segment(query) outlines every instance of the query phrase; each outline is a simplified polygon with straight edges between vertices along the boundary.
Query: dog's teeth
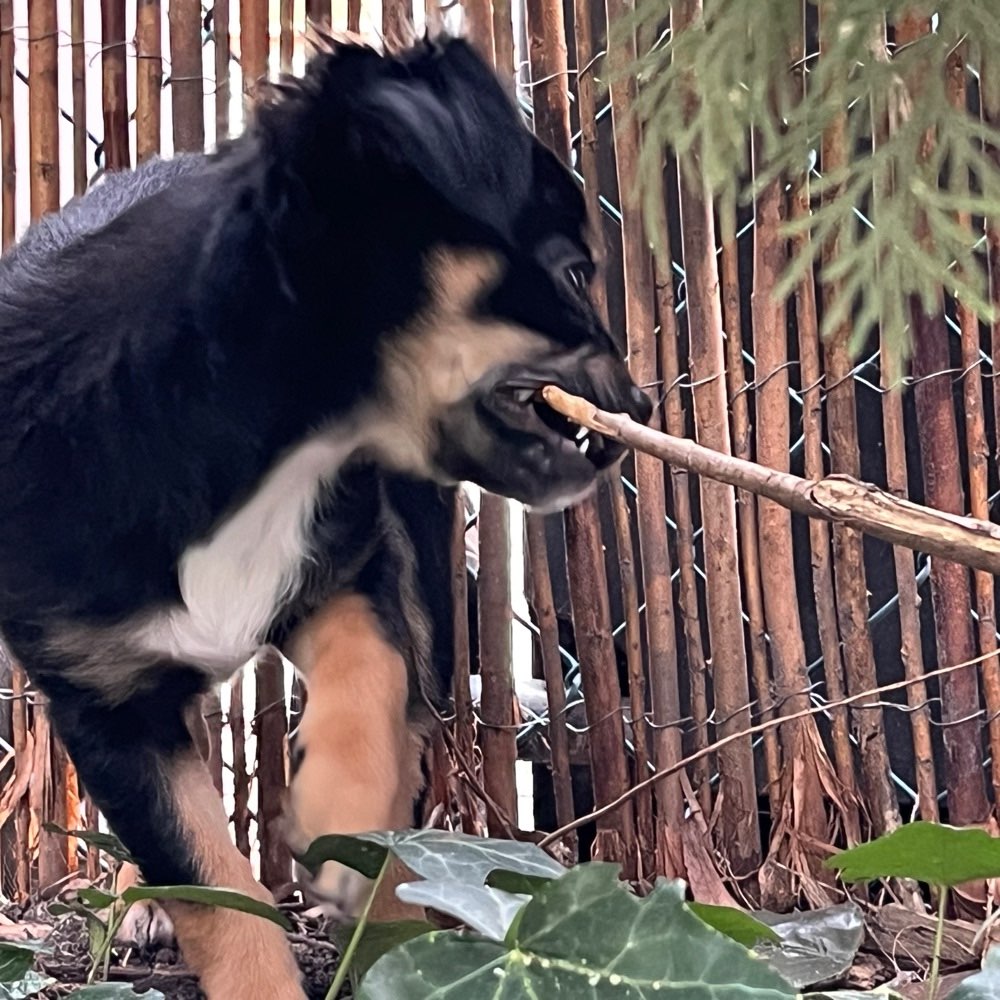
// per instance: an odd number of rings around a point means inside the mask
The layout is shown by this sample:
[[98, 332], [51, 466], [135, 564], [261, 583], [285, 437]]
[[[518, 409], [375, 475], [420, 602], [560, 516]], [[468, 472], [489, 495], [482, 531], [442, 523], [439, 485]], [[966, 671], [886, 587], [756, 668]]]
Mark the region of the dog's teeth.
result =
[[586, 437], [589, 433], [589, 429], [585, 427], [581, 426], [575, 436], [575, 441], [580, 441]]
[[589, 437], [584, 440], [580, 446], [580, 450], [583, 455], [587, 454], [591, 441]]
[[521, 389], [515, 390], [514, 395], [516, 401], [523, 404], [529, 402], [534, 394], [532, 389], [525, 388]]

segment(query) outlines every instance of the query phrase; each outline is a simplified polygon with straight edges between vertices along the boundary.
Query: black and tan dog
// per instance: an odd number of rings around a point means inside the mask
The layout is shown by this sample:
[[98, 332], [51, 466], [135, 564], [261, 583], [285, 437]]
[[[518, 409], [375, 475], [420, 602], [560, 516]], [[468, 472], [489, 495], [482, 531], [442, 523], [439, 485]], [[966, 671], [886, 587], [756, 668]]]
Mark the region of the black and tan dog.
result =
[[[130, 175], [113, 176], [61, 213], [36, 225], [0, 265], [0, 632], [51, 702], [52, 717], [92, 795], [152, 883], [214, 883], [262, 893], [228, 836], [224, 813], [185, 721], [201, 691], [229, 676], [265, 644], [279, 644], [308, 679], [311, 699], [302, 727], [303, 756], [291, 790], [292, 826], [300, 843], [321, 832], [405, 825], [416, 783], [418, 703], [435, 690], [434, 650], [447, 630], [448, 597], [426, 585], [448, 567], [443, 544], [454, 484], [464, 479], [542, 509], [558, 509], [581, 497], [621, 454], [616, 445], [576, 431], [537, 399], [536, 388], [550, 382], [644, 421], [651, 413], [586, 298], [592, 272], [582, 199], [571, 178], [525, 128], [492, 74], [462, 41], [428, 41], [390, 56], [356, 45], [333, 46], [259, 111], [249, 131], [216, 153], [154, 163]], [[296, 971], [279, 929], [257, 918], [179, 904], [169, 908], [182, 947], [209, 997], [301, 998]], [[335, 871], [321, 890], [336, 898], [342, 885]]]

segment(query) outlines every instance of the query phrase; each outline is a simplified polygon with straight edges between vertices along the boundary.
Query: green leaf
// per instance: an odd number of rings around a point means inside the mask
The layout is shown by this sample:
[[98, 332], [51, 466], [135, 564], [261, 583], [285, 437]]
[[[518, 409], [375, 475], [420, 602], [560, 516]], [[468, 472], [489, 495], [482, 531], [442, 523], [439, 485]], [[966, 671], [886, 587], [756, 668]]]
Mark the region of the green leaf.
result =
[[[434, 926], [426, 921], [412, 920], [373, 922], [368, 924], [356, 949], [351, 964], [351, 974], [356, 984], [374, 963], [392, 949], [406, 942], [435, 930]], [[333, 933], [334, 941], [343, 953], [352, 936], [356, 925], [352, 923], [335, 926]]]
[[566, 869], [535, 844], [484, 838], [436, 830], [410, 830], [401, 832], [375, 832], [359, 834], [353, 837], [325, 836], [316, 840], [299, 860], [312, 872], [326, 861], [336, 861], [354, 869], [369, 878], [377, 876], [388, 850], [415, 874], [432, 881], [450, 881], [483, 886], [491, 872], [499, 869], [540, 877], [555, 878], [565, 874]]
[[777, 944], [782, 940], [772, 929], [744, 911], [732, 907], [694, 902], [690, 902], [686, 905], [697, 917], [711, 927], [748, 948], [753, 947], [758, 941], [767, 941]]
[[1000, 840], [993, 838], [983, 829], [963, 828], [921, 821], [908, 824], [874, 841], [835, 854], [824, 862], [826, 867], [838, 869], [842, 878], [848, 882], [891, 877], [910, 878], [936, 886], [950, 887], [974, 880], [1000, 876]]
[[860, 909], [851, 902], [810, 911], [780, 914], [761, 912], [756, 915], [778, 935], [779, 943], [775, 945], [764, 942], [757, 947], [758, 953], [793, 985], [800, 988], [811, 987], [839, 980], [853, 963], [864, 936], [864, 921]]
[[950, 1000], [993, 1000], [1000, 995], [1000, 949], [994, 947], [986, 954], [981, 971], [962, 982], [957, 989], [950, 994]]
[[152, 989], [137, 994], [130, 983], [99, 983], [82, 987], [69, 995], [73, 998], [81, 998], [81, 1000], [124, 1000], [124, 998], [132, 998], [141, 997], [145, 1000], [166, 1000], [164, 994], [157, 990]]
[[116, 895], [94, 887], [78, 889], [77, 895], [78, 899], [85, 905], [93, 909], [98, 910], [107, 909], [120, 898]]
[[518, 913], [531, 897], [510, 893], [497, 889], [445, 881], [422, 881], [401, 884], [396, 888], [396, 895], [401, 901], [412, 905], [428, 907], [453, 916], [486, 937], [499, 942], [504, 940], [511, 925]]
[[21, 979], [15, 982], [6, 983], [0, 982], [0, 1000], [25, 1000], [30, 997], [36, 996], [44, 990], [55, 984], [57, 980], [29, 969]]
[[388, 852], [384, 845], [371, 839], [372, 835], [347, 836], [343, 835], [324, 835], [313, 841], [305, 852], [296, 859], [314, 875], [325, 862], [334, 861], [353, 869], [369, 879], [377, 878]]
[[126, 863], [134, 863], [134, 860], [119, 839], [112, 834], [87, 830], [68, 830], [52, 822], [43, 825], [46, 831], [77, 839], [106, 853], [117, 860]]
[[286, 930], [291, 930], [291, 924], [285, 916], [272, 905], [234, 890], [214, 887], [190, 886], [153, 886], [135, 885], [122, 892], [121, 899], [128, 904], [144, 899], [172, 900], [203, 904], [226, 908], [259, 916], [279, 925]]
[[52, 950], [46, 942], [25, 940], [16, 942], [4, 941], [0, 943], [0, 982], [7, 983], [12, 983], [23, 978], [25, 974], [33, 965], [36, 954], [45, 953]]
[[371, 968], [358, 993], [358, 1000], [480, 1000], [519, 1000], [558, 997], [584, 1000], [793, 1000], [795, 992], [776, 972], [737, 943], [707, 926], [684, 906], [684, 885], [661, 880], [647, 898], [639, 899], [619, 878], [617, 866], [601, 863], [581, 864], [539, 891], [525, 906], [508, 945], [454, 932], [435, 932], [418, 938], [390, 952]]

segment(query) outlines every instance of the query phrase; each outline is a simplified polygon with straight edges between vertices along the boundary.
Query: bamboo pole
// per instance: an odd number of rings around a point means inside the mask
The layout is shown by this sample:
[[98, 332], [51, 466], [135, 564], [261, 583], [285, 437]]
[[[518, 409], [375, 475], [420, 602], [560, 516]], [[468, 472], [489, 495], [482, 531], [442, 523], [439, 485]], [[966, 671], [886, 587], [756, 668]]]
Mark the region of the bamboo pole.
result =
[[242, 90], [245, 100], [255, 100], [260, 84], [267, 79], [269, 56], [268, 13], [268, 0], [240, 0], [240, 61], [242, 76]]
[[493, 33], [496, 69], [499, 76], [510, 92], [514, 92], [515, 82], [515, 56], [511, 0], [493, 0]]
[[[913, 353], [912, 372], [917, 381], [914, 391], [919, 426], [925, 502], [941, 512], [960, 515], [965, 509], [961, 477], [955, 458], [958, 453], [958, 433], [950, 375], [949, 338], [941, 307], [934, 316], [928, 316], [919, 302], [913, 301], [911, 312]], [[981, 715], [978, 675], [974, 666], [941, 679], [941, 706], [947, 766], [945, 777], [948, 793], [949, 820], [959, 826], [982, 822], [989, 813], [982, 766]], [[969, 572], [956, 561], [933, 560], [930, 575], [938, 658], [944, 662], [960, 662], [974, 657], [975, 644], [969, 612], [972, 601]], [[900, 18], [895, 27], [898, 45], [914, 43], [930, 30], [930, 19], [915, 11]], [[911, 81], [913, 98], [920, 99], [919, 81]], [[927, 239], [926, 227], [921, 221], [916, 238]]]
[[[811, 517], [809, 527], [813, 593], [829, 710], [830, 734], [837, 777], [843, 791], [840, 804], [848, 845], [860, 843], [861, 834], [854, 752], [851, 744], [849, 715], [843, 703], [846, 691], [838, 621], [831, 547], [831, 529], [827, 522]], [[812, 273], [806, 273], [795, 290], [802, 410], [803, 455], [806, 478], [821, 479], [825, 473], [823, 450], [823, 376], [820, 357], [820, 342], [815, 279]], [[790, 213], [793, 220], [803, 220], [811, 213], [811, 195], [808, 174], [794, 180], [790, 190]], [[792, 55], [792, 65], [798, 67], [800, 93], [805, 93], [805, 40], [804, 30]], [[795, 257], [809, 253], [810, 233], [801, 226], [791, 240], [791, 252]]]
[[469, 37], [482, 58], [492, 65], [496, 60], [493, 17], [493, 7], [492, 0], [464, 0], [463, 7], [467, 21]]
[[[280, 0], [279, 7], [279, 69], [282, 74], [290, 73], [292, 69], [294, 46], [293, 19], [294, 7], [293, 0]], [[307, 18], [310, 17], [309, 5], [307, 2]]]
[[[27, 679], [24, 669], [16, 660], [12, 666], [12, 740], [15, 753], [15, 761], [24, 761], [27, 767], [28, 754], [33, 754], [33, 738], [29, 725], [29, 716], [26, 690]], [[19, 902], [26, 900], [31, 892], [31, 862], [29, 844], [29, 832], [31, 820], [28, 796], [22, 795], [16, 805], [14, 814], [16, 839], [19, 846], [17, 861], [16, 883]]]
[[[455, 711], [454, 730], [455, 753], [471, 771], [474, 767], [475, 727], [470, 686], [472, 650], [470, 632], [470, 605], [468, 589], [468, 561], [466, 543], [466, 506], [462, 490], [457, 490], [455, 496], [451, 545], [451, 590], [453, 606], [453, 661], [452, 692]], [[464, 833], [475, 833], [474, 817], [466, 810], [462, 810], [461, 817]]]
[[[906, 688], [915, 770], [918, 813], [924, 821], [938, 821], [937, 780], [934, 761], [930, 711], [927, 687], [923, 680], [925, 665], [919, 610], [920, 601], [913, 552], [901, 546], [894, 546], [893, 551], [898, 602], [901, 645], [900, 653], [905, 676], [914, 683]], [[887, 342], [884, 329], [880, 329], [880, 380], [883, 391], [882, 408], [887, 490], [894, 495], [907, 500], [909, 496], [909, 478], [906, 448], [903, 394], [893, 382], [889, 359], [893, 348]], [[874, 49], [875, 59], [888, 60], [886, 26], [884, 16], [877, 27]], [[890, 123], [887, 115], [884, 120], [873, 121], [873, 129], [876, 149], [888, 139]], [[879, 198], [889, 193], [889, 179], [879, 182], [873, 191], [877, 216]]]
[[[607, 576], [597, 498], [591, 498], [565, 513], [567, 565], [572, 616], [591, 733], [591, 777], [596, 802], [604, 803], [618, 796], [628, 783], [628, 767], [625, 753], [617, 662], [612, 638]], [[565, 163], [569, 160], [571, 141], [566, 66], [566, 31], [561, 0], [545, 0], [536, 4], [530, 29], [534, 39], [529, 48], [531, 79], [538, 82], [555, 73], [554, 79], [541, 85], [547, 88], [543, 114], [535, 118], [536, 133]], [[627, 871], [634, 873], [637, 859], [632, 805], [599, 823], [594, 852], [606, 859], [623, 859]], [[598, 289], [596, 306], [600, 310], [605, 308]], [[623, 543], [631, 550], [631, 537]], [[591, 198], [597, 187], [591, 186]]]
[[[838, 522], [833, 527], [834, 584], [839, 628], [843, 644], [847, 688], [850, 693], [871, 688], [878, 682], [868, 622], [869, 609], [862, 536], [856, 529]], [[853, 329], [848, 318], [824, 341], [823, 350], [827, 386], [826, 409], [832, 470], [857, 478], [860, 467], [855, 390], [849, 345]], [[881, 707], [851, 707], [852, 730], [859, 746], [863, 793], [876, 835], [896, 829], [900, 822], [898, 806], [891, 784], [889, 759]], [[846, 146], [846, 112], [841, 112], [822, 135], [822, 170], [831, 174], [843, 168], [852, 153]], [[822, 262], [826, 270], [839, 258], [839, 241], [835, 236], [823, 247]], [[829, 295], [835, 297], [837, 285], [829, 282], [826, 287]], [[822, 16], [829, 7], [821, 5], [821, 26], [827, 24]]]
[[[628, 64], [637, 58], [635, 39], [631, 37], [609, 50], [608, 75], [610, 79], [615, 159], [622, 210], [622, 245], [626, 294], [625, 307], [630, 372], [638, 385], [659, 385], [656, 321], [656, 288], [644, 220], [631, 195], [637, 188], [640, 141], [639, 125], [631, 109], [638, 95], [635, 75], [628, 72]], [[681, 734], [676, 722], [682, 717], [678, 675], [672, 570], [666, 524], [666, 490], [662, 465], [641, 453], [635, 459], [638, 527], [646, 605], [646, 621], [653, 714], [655, 758], [659, 767], [666, 760], [677, 760], [682, 752]], [[685, 815], [680, 775], [657, 786], [658, 821], [678, 835]], [[596, 109], [591, 81], [593, 45], [588, 24], [584, 26], [588, 51], [582, 53], [578, 37], [578, 64], [587, 66], [588, 106], [579, 108], [592, 119], [591, 130], [595, 129]], [[594, 149], [597, 134], [589, 151], [590, 168], [584, 179], [591, 190], [590, 210], [598, 220], [600, 209], [597, 199], [599, 177]], [[606, 7], [609, 25], [629, 16], [634, 8], [631, 0], [607, 0]], [[625, 503], [624, 496], [614, 499], [619, 522], [619, 542], [631, 557], [631, 536], [624, 534], [628, 524], [618, 509]], [[660, 239], [669, 239], [665, 226], [660, 230]], [[660, 843], [661, 854], [666, 855], [666, 840]], [[606, 320], [607, 302], [602, 303]], [[673, 321], [672, 309], [666, 323]]]
[[[741, 292], [738, 265], [738, 251], [733, 213], [724, 210], [720, 215], [722, 232], [721, 263], [721, 284], [724, 327], [726, 334], [726, 376], [730, 410], [732, 415], [733, 453], [738, 459], [751, 460], [752, 452], [748, 396], [743, 353]], [[774, 717], [774, 698], [768, 660], [756, 517], [756, 496], [744, 490], [737, 490], [737, 516], [748, 630], [751, 669], [761, 717], [766, 721]], [[764, 758], [769, 804], [772, 816], [779, 816], [780, 810], [781, 757], [777, 729], [768, 729], [763, 733]]]
[[250, 776], [247, 770], [246, 747], [246, 726], [243, 691], [243, 671], [231, 682], [228, 715], [227, 720], [233, 747], [233, 811], [232, 818], [235, 842], [238, 848], [245, 856], [250, 857], [251, 847], [249, 834], [251, 817], [249, 807], [250, 785]]
[[[695, 564], [694, 518], [691, 495], [691, 481], [687, 471], [671, 467], [669, 471], [675, 524], [674, 540], [680, 581], [678, 603], [684, 635], [693, 724], [691, 738], [695, 751], [707, 747], [709, 710], [707, 696], [708, 673], [702, 637], [702, 627]], [[665, 197], [661, 191], [654, 223], [661, 242], [653, 257], [657, 307], [660, 327], [659, 346], [660, 377], [663, 388], [665, 426], [669, 434], [684, 435], [687, 418], [679, 384], [681, 376], [679, 334], [673, 278], [673, 259]], [[692, 770], [695, 791], [704, 814], [710, 816], [712, 807], [711, 762], [707, 756], [697, 760]]]
[[260, 880], [268, 888], [274, 890], [288, 881], [291, 870], [291, 856], [282, 834], [283, 808], [286, 789], [286, 769], [285, 765], [287, 724], [287, 710], [284, 692], [283, 664], [280, 656], [269, 650], [257, 657], [255, 673], [255, 711], [252, 728], [256, 736], [257, 816], [257, 827], [260, 856]]
[[362, 0], [347, 0], [347, 31], [355, 33], [360, 32], [360, 20]]
[[502, 830], [515, 822], [517, 814], [517, 796], [515, 783], [516, 741], [514, 726], [514, 690], [511, 659], [510, 546], [507, 503], [503, 498], [483, 493], [479, 516], [479, 539], [480, 567], [478, 580], [481, 695], [483, 778], [487, 796], [488, 822], [491, 836], [499, 836]]
[[203, 112], [203, 81], [201, 35], [201, 0], [171, 0], [168, 7], [170, 62], [170, 83], [172, 90], [172, 133], [175, 152], [199, 152], [204, 149], [205, 139]]
[[215, 0], [212, 9], [212, 28], [214, 47], [215, 109], [216, 142], [219, 143], [229, 137], [230, 125], [231, 80], [230, 73], [231, 56], [230, 19], [230, 0]]
[[84, 6], [83, 0], [71, 0], [71, 49], [73, 140], [73, 157], [74, 195], [81, 195], [87, 189], [88, 179], [86, 112], [86, 66]]
[[55, 0], [34, 0], [28, 6], [29, 91], [30, 202], [32, 219], [58, 209], [60, 204], [59, 180], [58, 27]]
[[14, 243], [16, 235], [16, 139], [14, 112], [14, 67], [15, 45], [13, 30], [13, 0], [0, 0], [0, 185], [2, 189], [2, 201], [0, 205], [0, 249], [5, 250]]
[[[717, 269], [713, 204], [702, 182], [681, 169], [680, 190], [684, 263], [687, 280], [687, 301], [691, 372], [694, 383], [695, 421], [698, 441], [728, 455], [731, 448], [726, 402], [721, 305], [718, 295], [719, 277]], [[737, 542], [735, 499], [732, 487], [716, 482], [701, 483], [708, 618], [717, 731], [723, 737], [748, 730], [751, 724], [744, 634], [741, 616], [742, 599]], [[760, 837], [757, 822], [755, 767], [750, 737], [724, 744], [718, 753], [719, 775], [718, 842], [738, 876], [757, 870], [760, 860]], [[672, 8], [674, 33], [696, 29], [702, 15], [701, 0], [678, 0]]]
[[[962, 378], [968, 472], [969, 511], [976, 519], [989, 520], [989, 446], [987, 437], [980, 354], [979, 318], [968, 305], [958, 300], [956, 310], [961, 332]], [[991, 760], [991, 777], [995, 803], [1000, 809], [1000, 658], [998, 652], [994, 579], [988, 572], [976, 571], [973, 576], [979, 650], [985, 657], [980, 668], [988, 722], [987, 728]], [[949, 98], [958, 111], [964, 114], [967, 98], [966, 63], [966, 43], [955, 46], [948, 60], [947, 79]], [[970, 246], [975, 242], [970, 213], [963, 212], [958, 215], [958, 223], [967, 233]]]
[[611, 414], [552, 385], [543, 389], [544, 402], [576, 422], [670, 464], [677, 464], [700, 476], [740, 488], [776, 502], [798, 514], [846, 524], [857, 531], [943, 559], [1000, 575], [1000, 524], [952, 514], [895, 497], [876, 486], [838, 473], [819, 480], [809, 480], [706, 448], [696, 442], [667, 435], [636, 423], [623, 414]]
[[313, 24], [330, 27], [332, 22], [332, 14], [331, 10], [332, 6], [331, 0], [306, 0], [305, 8], [307, 20]]
[[[638, 583], [634, 563], [631, 514], [622, 485], [618, 482], [611, 482], [608, 487], [618, 542], [619, 584], [625, 616], [625, 650], [629, 684], [631, 727], [633, 738], [633, 755], [636, 780], [640, 780], [650, 772], [650, 745], [647, 712], [646, 684], [643, 662]], [[657, 842], [654, 827], [652, 789], [645, 789], [635, 797], [636, 827], [640, 867], [637, 873], [641, 878], [656, 870]], [[647, 616], [656, 611], [647, 605]]]
[[391, 47], [396, 47], [406, 42], [412, 34], [413, 13], [412, 8], [412, 0], [382, 0], [382, 36], [386, 44]]
[[[32, 218], [58, 210], [60, 203], [59, 176], [58, 33], [56, 4], [53, 0], [34, 0], [28, 5], [29, 95], [30, 206]], [[52, 885], [69, 872], [68, 842], [65, 837], [44, 830], [45, 823], [54, 823], [67, 828], [67, 760], [51, 729], [44, 706], [39, 698], [35, 714], [37, 782], [33, 787], [33, 801], [41, 826], [39, 833], [39, 880], [42, 887]]]
[[129, 169], [131, 163], [128, 128], [129, 113], [127, 92], [125, 34], [125, 0], [101, 0], [102, 46], [101, 54], [102, 72], [102, 100], [104, 127], [104, 163], [107, 170]]
[[[559, 646], [558, 625], [554, 604], [547, 550], [544, 519], [530, 516], [526, 519], [526, 530], [532, 587], [532, 601], [539, 632], [539, 646], [546, 688], [549, 718], [548, 735], [551, 752], [551, 766], [554, 802], [557, 825], [562, 827], [571, 822], [575, 815], [572, 790], [566, 708], [565, 680]], [[564, 842], [567, 855], [574, 858], [577, 854], [577, 836], [572, 830]]]
[[136, 73], [136, 129], [137, 163], [141, 163], [159, 154], [161, 143], [161, 95], [163, 79], [162, 52], [162, 13], [160, 0], [139, 0], [137, 8], [136, 34], [135, 43], [137, 56]]

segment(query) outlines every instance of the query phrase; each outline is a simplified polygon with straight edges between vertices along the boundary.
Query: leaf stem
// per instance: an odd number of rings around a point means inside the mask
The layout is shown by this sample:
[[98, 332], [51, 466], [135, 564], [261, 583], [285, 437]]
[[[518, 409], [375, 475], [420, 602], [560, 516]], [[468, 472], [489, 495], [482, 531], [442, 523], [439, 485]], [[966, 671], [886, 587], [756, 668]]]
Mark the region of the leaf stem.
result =
[[945, 915], [948, 897], [948, 886], [941, 886], [937, 914], [937, 919], [934, 943], [928, 985], [928, 1000], [935, 1000], [938, 992], [940, 956], [942, 947], [945, 919]]
[[348, 975], [350, 965], [367, 925], [369, 915], [376, 895], [393, 857], [392, 853], [387, 851], [386, 856], [379, 872], [373, 884], [371, 892], [348, 944], [342, 955], [336, 975], [326, 995], [325, 1000], [335, 1000]]

